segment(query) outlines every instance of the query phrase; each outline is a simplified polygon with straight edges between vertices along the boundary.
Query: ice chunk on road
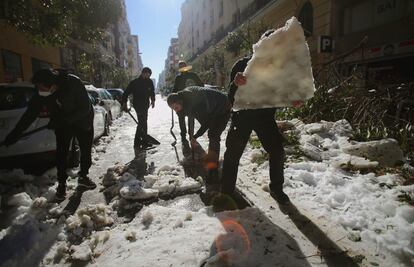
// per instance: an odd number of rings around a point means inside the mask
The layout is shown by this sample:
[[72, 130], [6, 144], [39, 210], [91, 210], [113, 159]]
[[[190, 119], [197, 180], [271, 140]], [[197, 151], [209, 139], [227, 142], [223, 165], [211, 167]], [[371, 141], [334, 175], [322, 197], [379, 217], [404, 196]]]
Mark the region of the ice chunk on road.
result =
[[235, 96], [234, 109], [253, 109], [271, 107], [286, 107], [291, 106], [292, 101], [301, 100], [305, 101], [313, 97], [315, 89], [309, 50], [302, 27], [296, 18], [293, 17], [287, 21], [285, 26], [277, 30], [269, 36], [261, 39], [253, 47], [254, 54], [252, 58], [248, 63], [244, 73], [247, 78], [247, 84], [239, 87]]
[[134, 180], [124, 184], [124, 185], [120, 190], [120, 194], [124, 199], [133, 200], [141, 200], [146, 199], [153, 198], [158, 196], [158, 190], [151, 189], [145, 188], [142, 187], [142, 182], [137, 180]]

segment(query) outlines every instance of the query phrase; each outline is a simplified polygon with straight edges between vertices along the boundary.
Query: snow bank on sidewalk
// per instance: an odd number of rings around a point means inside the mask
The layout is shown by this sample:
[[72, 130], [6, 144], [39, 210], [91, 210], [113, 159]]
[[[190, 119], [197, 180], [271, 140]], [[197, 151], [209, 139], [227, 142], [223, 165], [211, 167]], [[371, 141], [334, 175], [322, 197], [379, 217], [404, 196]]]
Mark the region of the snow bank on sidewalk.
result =
[[[318, 157], [305, 153], [309, 158], [291, 159], [296, 162], [287, 162], [285, 168], [285, 190], [294, 202], [306, 209], [316, 218], [322, 218], [342, 227], [349, 232], [349, 238], [359, 242], [363, 242], [381, 255], [392, 253], [404, 263], [409, 265], [414, 263], [414, 207], [408, 204], [406, 200], [414, 199], [414, 185], [403, 185], [399, 176], [395, 174], [378, 175], [368, 171], [379, 164], [364, 158], [348, 155], [343, 148], [360, 143], [348, 140], [352, 132], [349, 124], [345, 121], [304, 124], [296, 120], [290, 123], [296, 126], [288, 130], [299, 137], [299, 148], [303, 149], [310, 146], [318, 148], [319, 152], [315, 153]], [[257, 149], [249, 147], [242, 159], [239, 176], [252, 181], [268, 192], [269, 170], [267, 162], [260, 165], [251, 161], [257, 153]], [[358, 170], [364, 170], [364, 175]], [[337, 163], [342, 161], [342, 165]]]

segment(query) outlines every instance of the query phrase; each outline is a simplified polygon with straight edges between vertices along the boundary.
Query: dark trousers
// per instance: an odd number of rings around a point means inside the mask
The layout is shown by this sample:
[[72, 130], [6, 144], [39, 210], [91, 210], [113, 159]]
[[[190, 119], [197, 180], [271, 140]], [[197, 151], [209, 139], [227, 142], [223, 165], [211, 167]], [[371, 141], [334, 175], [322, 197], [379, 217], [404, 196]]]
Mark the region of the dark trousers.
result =
[[148, 122], [147, 124], [148, 116], [148, 109], [139, 109], [135, 107], [133, 108], [135, 109], [137, 116], [138, 124], [136, 130], [134, 141], [134, 146], [138, 146], [142, 144], [144, 141], [144, 137], [147, 135], [148, 131]]
[[219, 161], [220, 147], [220, 137], [222, 133], [225, 129], [228, 121], [230, 117], [230, 114], [224, 114], [221, 116], [219, 116], [211, 120], [211, 124], [209, 126], [208, 133], [209, 143], [207, 156], [206, 165], [208, 170], [208, 174], [207, 178], [206, 183], [210, 184], [219, 183], [218, 174]]
[[[182, 138], [186, 138], [187, 131], [186, 129], [185, 116], [181, 114], [176, 114], [178, 115], [180, 130], [181, 133], [180, 134]], [[194, 135], [194, 117], [188, 117], [187, 122], [188, 120], [188, 123], [189, 135], [192, 136]]]
[[284, 159], [283, 138], [274, 119], [270, 116], [263, 118], [256, 118], [256, 120], [249, 118], [241, 118], [233, 114], [232, 121], [226, 140], [226, 150], [224, 156], [221, 184], [223, 193], [230, 194], [234, 192], [237, 177], [239, 162], [245, 148], [250, 137], [252, 131], [255, 131], [264, 148], [269, 155], [270, 183], [270, 190], [275, 191], [279, 191], [283, 189], [284, 177]]
[[79, 129], [67, 127], [55, 129], [56, 141], [56, 156], [57, 174], [59, 183], [65, 183], [67, 178], [68, 177], [66, 173], [67, 167], [67, 162], [71, 141], [75, 136], [78, 141], [81, 155], [80, 156], [80, 168], [79, 177], [86, 177], [89, 172], [90, 167], [92, 162], [91, 157], [91, 152], [93, 140], [94, 132], [93, 126], [88, 130]]

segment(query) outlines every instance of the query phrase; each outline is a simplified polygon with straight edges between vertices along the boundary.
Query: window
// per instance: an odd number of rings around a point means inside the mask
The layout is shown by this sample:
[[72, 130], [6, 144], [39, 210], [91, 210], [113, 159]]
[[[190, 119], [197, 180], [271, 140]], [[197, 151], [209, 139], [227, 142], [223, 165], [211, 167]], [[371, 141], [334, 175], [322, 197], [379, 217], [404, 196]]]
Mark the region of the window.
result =
[[32, 63], [32, 72], [33, 74], [38, 71], [42, 69], [47, 69], [51, 68], [51, 65], [47, 62], [34, 58], [31, 59]]
[[219, 17], [222, 17], [224, 13], [224, 5], [223, 0], [220, 0], [219, 7]]
[[14, 82], [18, 80], [19, 79], [23, 79], [21, 57], [19, 54], [6, 50], [2, 49], [2, 55], [4, 67], [5, 77], [5, 81], [8, 82]]
[[213, 26], [214, 24], [214, 9], [211, 9], [210, 14], [210, 26]]
[[312, 5], [309, 1], [305, 3], [300, 11], [298, 18], [301, 23], [304, 30], [306, 38], [307, 37], [312, 36], [313, 32], [313, 7]]
[[366, 0], [357, 3], [357, 4], [346, 7], [344, 11], [344, 15], [343, 28], [344, 34], [347, 34], [374, 28], [380, 25], [389, 23], [400, 19], [404, 16], [404, 12], [409, 12], [404, 9], [404, 0], [374, 0]]

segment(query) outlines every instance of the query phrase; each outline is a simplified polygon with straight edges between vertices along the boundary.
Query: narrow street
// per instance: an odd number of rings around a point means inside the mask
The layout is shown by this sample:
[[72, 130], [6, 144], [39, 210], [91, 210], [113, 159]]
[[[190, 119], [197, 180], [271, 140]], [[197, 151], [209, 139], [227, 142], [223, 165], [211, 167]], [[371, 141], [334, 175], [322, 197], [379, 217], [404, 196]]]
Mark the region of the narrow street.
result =
[[[193, 194], [183, 191], [177, 193], [182, 196], [175, 197], [173, 193], [163, 197], [173, 199], [144, 202], [135, 202], [136, 206], [126, 213], [120, 212], [113, 214], [116, 218], [110, 232], [124, 231], [140, 222], [135, 219], [143, 216], [140, 210], [146, 205], [153, 205], [158, 208], [157, 216], [163, 216], [164, 211], [159, 207], [168, 208], [168, 219], [172, 214], [187, 214], [188, 212], [205, 213], [203, 218], [198, 219], [198, 223], [188, 226], [197, 228], [185, 229], [189, 233], [199, 232], [203, 237], [198, 237], [200, 243], [190, 252], [185, 250], [179, 251], [171, 250], [172, 243], [181, 243], [183, 248], [188, 248], [192, 246], [194, 236], [181, 234], [173, 238], [175, 230], [168, 230], [168, 222], [162, 222], [160, 228], [165, 229], [163, 234], [156, 231], [147, 238], [146, 246], [137, 242], [135, 252], [128, 252], [131, 248], [126, 249], [119, 245], [117, 250], [107, 255], [103, 254], [96, 258], [96, 266], [112, 266], [118, 264], [134, 265], [137, 259], [142, 259], [140, 266], [146, 266], [150, 262], [159, 262], [160, 266], [197, 266], [203, 259], [216, 256], [212, 264], [221, 264], [214, 245], [210, 251], [211, 244], [224, 231], [218, 222], [226, 221], [222, 218], [231, 218], [242, 225], [247, 233], [251, 248], [250, 254], [255, 257], [240, 257], [242, 260], [233, 266], [255, 266], [258, 257], [264, 257], [261, 261], [262, 266], [273, 266], [277, 262], [281, 265], [294, 262], [299, 266], [328, 266], [333, 263], [339, 266], [354, 266], [344, 252], [325, 236], [321, 245], [327, 246], [323, 252], [329, 261], [321, 261], [320, 255], [315, 253], [320, 250], [319, 243], [307, 238], [297, 227], [302, 228], [302, 225], [295, 226], [291, 220], [281, 219], [289, 217], [282, 214], [277, 207], [277, 203], [264, 192], [263, 196], [266, 200], [260, 203], [270, 203], [270, 207], [254, 207], [239, 211], [214, 214], [210, 207], [206, 207], [199, 194]], [[99, 185], [108, 168], [117, 164], [126, 165], [134, 169], [134, 173], [138, 179], [142, 179], [145, 175], [157, 174], [165, 170], [174, 169], [174, 175], [180, 179], [190, 176], [194, 178], [205, 174], [201, 163], [194, 164], [192, 160], [191, 151], [183, 147], [179, 139], [175, 147], [170, 145], [174, 140], [169, 131], [171, 124], [171, 110], [166, 104], [165, 100], [158, 97], [155, 109], [150, 109], [148, 125], [150, 134], [162, 143], [157, 147], [135, 154], [132, 147], [136, 124], [127, 114], [113, 123], [111, 136], [102, 139], [95, 147], [94, 163], [89, 176]], [[73, 212], [76, 207], [70, 206], [80, 200], [78, 209], [101, 203], [109, 204], [102, 191], [102, 186], [92, 191], [87, 191], [80, 195], [75, 193], [59, 206]], [[196, 154], [196, 162], [200, 162], [207, 144], [206, 136], [202, 136], [199, 141], [200, 145]], [[175, 124], [174, 129], [175, 135], [179, 138], [179, 128], [177, 118], [175, 114]], [[206, 224], [207, 230], [213, 222], [215, 230], [205, 232], [202, 225]], [[305, 217], [298, 219], [297, 223], [305, 225], [309, 220]], [[228, 245], [235, 250], [241, 249], [232, 240]], [[191, 264], [188, 260], [188, 253], [195, 254], [191, 257]], [[221, 159], [225, 147], [222, 140]], [[113, 259], [114, 253], [119, 257], [120, 261]], [[239, 177], [242, 182], [250, 177]], [[170, 257], [179, 257], [173, 261]], [[129, 254], [132, 260], [127, 260]], [[243, 206], [244, 203], [235, 203]], [[226, 138], [224, 132], [222, 139]], [[200, 192], [201, 188], [194, 190]], [[312, 234], [320, 235], [322, 232]], [[282, 223], [278, 226], [275, 222]]]
[[[391, 266], [396, 260], [393, 255], [384, 251], [377, 253], [376, 244], [367, 240], [356, 242], [350, 237], [350, 233], [338, 225], [336, 208], [324, 213], [325, 205], [313, 197], [322, 193], [309, 191], [306, 186], [313, 183], [310, 177], [323, 181], [319, 177], [345, 175], [340, 171], [324, 167], [323, 163], [305, 161], [297, 163], [287, 161], [285, 189], [291, 200], [291, 205], [281, 206], [267, 193], [268, 175], [268, 165], [254, 163], [262, 152], [248, 145], [240, 163], [237, 186], [239, 199], [225, 199], [226, 206], [234, 211], [214, 212], [212, 204], [202, 193], [205, 171], [202, 163], [207, 143], [206, 136], [201, 137], [193, 157], [190, 148], [178, 141], [176, 146], [170, 145], [174, 140], [170, 133], [171, 121], [171, 110], [161, 97], [157, 96], [156, 107], [149, 112], [149, 133], [162, 143], [158, 146], [145, 150], [135, 151], [132, 147], [136, 124], [127, 113], [113, 122], [110, 135], [96, 141], [93, 150], [93, 163], [89, 177], [99, 185], [95, 190], [85, 191], [77, 187], [76, 175], [68, 179], [68, 192], [66, 200], [59, 204], [53, 203], [55, 171], [51, 170], [41, 176], [33, 177], [14, 171], [3, 177], [3, 181], [25, 181], [20, 192], [6, 200], [10, 208], [3, 215], [2, 226], [10, 225], [1, 231], [0, 256], [5, 266], [45, 266], [155, 266], [188, 266], [369, 266], [381, 261], [387, 266]], [[224, 154], [226, 130], [222, 136], [221, 160]], [[178, 122], [175, 115], [174, 134], [179, 137]], [[304, 174], [304, 169], [309, 169], [310, 174]], [[370, 264], [361, 264], [361, 259]], [[307, 181], [300, 177], [308, 177]]]

